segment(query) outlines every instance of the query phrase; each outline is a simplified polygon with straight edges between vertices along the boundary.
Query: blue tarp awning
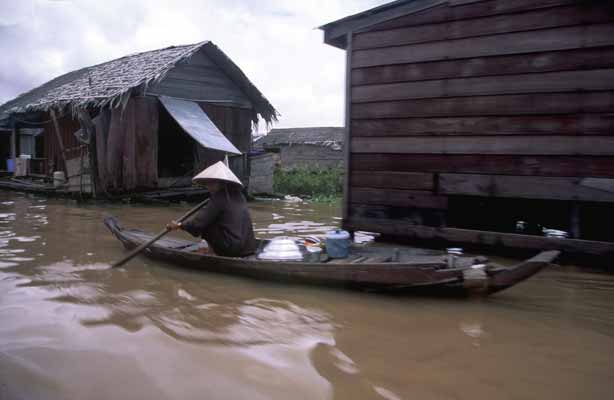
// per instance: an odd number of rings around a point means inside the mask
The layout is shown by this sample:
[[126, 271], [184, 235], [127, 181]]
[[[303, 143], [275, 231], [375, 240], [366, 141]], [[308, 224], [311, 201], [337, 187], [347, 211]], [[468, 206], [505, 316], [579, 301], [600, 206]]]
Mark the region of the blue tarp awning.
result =
[[187, 100], [182, 100], [160, 95], [160, 100], [164, 106], [181, 127], [196, 141], [206, 148], [236, 154], [242, 154], [224, 135], [215, 125], [197, 103]]

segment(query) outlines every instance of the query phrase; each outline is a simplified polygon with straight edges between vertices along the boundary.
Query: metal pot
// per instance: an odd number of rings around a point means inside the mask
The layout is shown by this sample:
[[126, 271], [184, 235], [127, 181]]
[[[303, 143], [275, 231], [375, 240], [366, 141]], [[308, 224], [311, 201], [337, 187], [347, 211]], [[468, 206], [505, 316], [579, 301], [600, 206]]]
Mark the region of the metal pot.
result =
[[320, 247], [316, 246], [307, 246], [305, 247], [306, 251], [303, 260], [307, 262], [312, 262], [316, 263], [321, 261], [321, 258], [322, 250]]
[[303, 254], [298, 244], [293, 239], [286, 237], [276, 237], [271, 240], [257, 256], [257, 258], [261, 260], [282, 261], [303, 261]]
[[564, 239], [568, 237], [568, 233], [565, 231], [553, 229], [543, 229], [543, 233], [545, 237], [551, 238], [555, 238]]

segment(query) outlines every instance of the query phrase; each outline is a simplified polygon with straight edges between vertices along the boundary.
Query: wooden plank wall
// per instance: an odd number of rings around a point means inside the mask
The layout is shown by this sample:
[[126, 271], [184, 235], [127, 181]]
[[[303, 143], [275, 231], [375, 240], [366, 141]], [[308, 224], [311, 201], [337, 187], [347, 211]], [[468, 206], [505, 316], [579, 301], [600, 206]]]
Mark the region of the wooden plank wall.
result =
[[245, 107], [250, 107], [251, 103], [248, 98], [239, 88], [201, 49], [186, 61], [180, 63], [174, 68], [158, 83], [147, 88], [147, 94], [154, 95], [164, 95], [201, 102], [215, 102], [230, 103], [236, 106]]
[[[44, 131], [43, 133], [44, 153], [43, 157], [47, 158], [47, 166], [50, 173], [54, 171], [61, 171], [65, 169], [64, 160], [55, 130], [54, 124], [51, 120], [51, 116], [48, 114], [45, 121], [47, 121], [43, 127]], [[73, 118], [69, 110], [58, 116], [58, 124], [64, 148], [66, 152], [66, 158], [69, 159], [80, 155], [79, 147], [81, 145], [73, 133], [80, 129], [80, 125], [76, 118]]]
[[110, 110], [104, 109], [96, 120], [96, 141], [98, 178], [104, 190], [111, 192], [120, 192], [156, 188], [158, 179], [158, 100], [153, 97], [134, 97], [129, 100], [124, 109], [118, 108]]
[[284, 170], [290, 170], [298, 168], [318, 168], [322, 169], [329, 168], [339, 168], [343, 166], [343, 153], [340, 149], [335, 150], [330, 146], [325, 146], [299, 143], [293, 144], [289, 145], [280, 146], [281, 168]]
[[242, 152], [249, 152], [251, 148], [251, 137], [252, 125], [251, 120], [252, 110], [250, 109], [223, 106], [204, 103], [200, 103], [201, 107], [220, 131]]
[[[103, 189], [110, 192], [117, 192], [155, 188], [158, 183], [158, 111], [159, 103], [157, 98], [150, 96], [132, 97], [124, 110], [118, 109], [101, 112], [96, 121], [97, 163], [99, 178]], [[202, 108], [216, 125], [244, 155], [232, 161], [236, 174], [246, 181], [249, 173], [246, 158], [251, 149], [252, 113], [250, 109], [201, 103]], [[73, 133], [81, 128], [79, 122], [68, 114], [58, 119], [62, 139], [67, 159], [80, 157], [83, 145], [77, 141]], [[63, 170], [64, 164], [52, 121], [44, 125], [44, 152], [51, 166], [50, 171]], [[211, 162], [223, 159], [223, 153], [203, 150], [203, 161], [208, 166]]]
[[273, 180], [274, 172], [279, 162], [280, 157], [278, 153], [267, 152], [261, 154], [250, 156], [249, 160], [250, 164], [250, 172], [248, 192], [251, 194], [273, 193]]
[[[214, 123], [244, 155], [230, 157], [231, 168], [244, 182], [248, 182], [249, 172], [249, 167], [246, 155], [251, 148], [251, 130], [252, 104], [246, 95], [204, 51], [200, 50], [187, 60], [178, 64], [158, 83], [147, 88], [147, 95], [164, 95], [198, 102]], [[201, 148], [197, 150], [198, 158], [195, 163], [195, 170], [201, 170], [225, 157], [219, 152]]]
[[[234, 173], [246, 184], [249, 179], [249, 168], [247, 155], [251, 149], [252, 131], [252, 124], [251, 117], [253, 111], [250, 109], [204, 103], [200, 103], [201, 107], [220, 131], [243, 153], [241, 156], [234, 156], [230, 157], [230, 166]], [[195, 169], [199, 171], [205, 168], [215, 162], [224, 159], [222, 152], [214, 151], [201, 148], [199, 151], [199, 159]]]
[[[371, 221], [393, 221], [403, 225], [409, 220], [422, 224], [446, 225], [448, 221], [458, 220], [449, 213], [463, 211], [451, 206], [457, 196], [473, 196], [477, 199], [499, 198], [526, 199], [562, 201], [589, 207], [593, 204], [614, 204], [614, 14], [605, 2], [585, 2], [570, 0], [484, 0], [468, 2], [451, 2], [385, 22], [354, 33], [351, 38], [350, 147], [350, 186], [346, 198], [349, 216], [344, 223], [353, 229], [372, 229]], [[586, 182], [598, 182], [599, 187], [586, 186]], [[582, 229], [574, 229], [576, 236], [581, 236]]]

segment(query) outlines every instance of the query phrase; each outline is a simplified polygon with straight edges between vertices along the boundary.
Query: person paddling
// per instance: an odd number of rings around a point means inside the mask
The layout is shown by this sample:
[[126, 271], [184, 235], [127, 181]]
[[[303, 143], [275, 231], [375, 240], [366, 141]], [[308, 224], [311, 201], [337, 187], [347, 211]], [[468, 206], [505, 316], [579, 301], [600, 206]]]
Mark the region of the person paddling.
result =
[[247, 256], [255, 252], [257, 245], [250, 215], [246, 200], [242, 193], [243, 185], [236, 176], [224, 163], [220, 161], [204, 170], [193, 178], [193, 182], [205, 185], [210, 193], [210, 202], [191, 219], [182, 223], [172, 221], [166, 226], [170, 230], [176, 230], [181, 229], [196, 237], [201, 237], [206, 241], [215, 254], [222, 256], [235, 257]]

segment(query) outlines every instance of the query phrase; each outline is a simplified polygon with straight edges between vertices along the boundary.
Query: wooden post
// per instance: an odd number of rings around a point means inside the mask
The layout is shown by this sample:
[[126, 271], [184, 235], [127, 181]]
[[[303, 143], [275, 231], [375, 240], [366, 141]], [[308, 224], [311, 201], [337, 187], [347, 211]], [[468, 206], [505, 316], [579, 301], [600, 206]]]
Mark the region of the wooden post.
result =
[[54, 129], [60, 150], [61, 154], [64, 164], [64, 171], [66, 175], [66, 179], [68, 179], [67, 164], [65, 150], [58, 121], [54, 110], [52, 109], [51, 108], [50, 113], [54, 125]]
[[98, 181], [96, 188], [101, 193], [108, 197], [110, 196], [107, 191], [108, 179], [106, 160], [107, 136], [108, 138], [111, 112], [108, 108], [104, 108], [99, 111], [98, 117], [94, 119], [95, 125], [95, 140], [92, 140], [92, 143], [95, 148], [95, 160], [92, 165], [96, 168], [96, 174]]
[[[89, 114], [90, 113], [83, 109], [78, 109], [77, 112], [78, 118], [81, 128], [86, 132], [90, 139], [90, 141], [87, 145], [87, 149], [89, 162], [88, 169], [90, 176], [90, 180], [92, 187], [92, 195], [95, 199], [97, 191], [100, 186], [97, 164], [96, 141], [96, 127]], [[84, 171], [83, 164], [81, 167], [81, 182], [83, 179]]]
[[13, 164], [13, 176], [15, 176], [16, 168], [16, 152], [17, 128], [13, 127], [11, 134], [10, 143], [10, 154]]
[[570, 218], [570, 231], [571, 237], [575, 239], [579, 239], [581, 235], [581, 228], [580, 205], [576, 202], [574, 202], [571, 207]]
[[345, 84], [346, 88], [345, 93], [345, 130], [344, 153], [344, 166], [345, 172], [343, 186], [342, 217], [342, 226], [348, 219], [349, 215], [350, 193], [349, 187], [351, 170], [350, 165], [350, 157], [351, 123], [351, 101], [352, 53], [352, 32], [347, 33], [346, 58], [346, 69]]

